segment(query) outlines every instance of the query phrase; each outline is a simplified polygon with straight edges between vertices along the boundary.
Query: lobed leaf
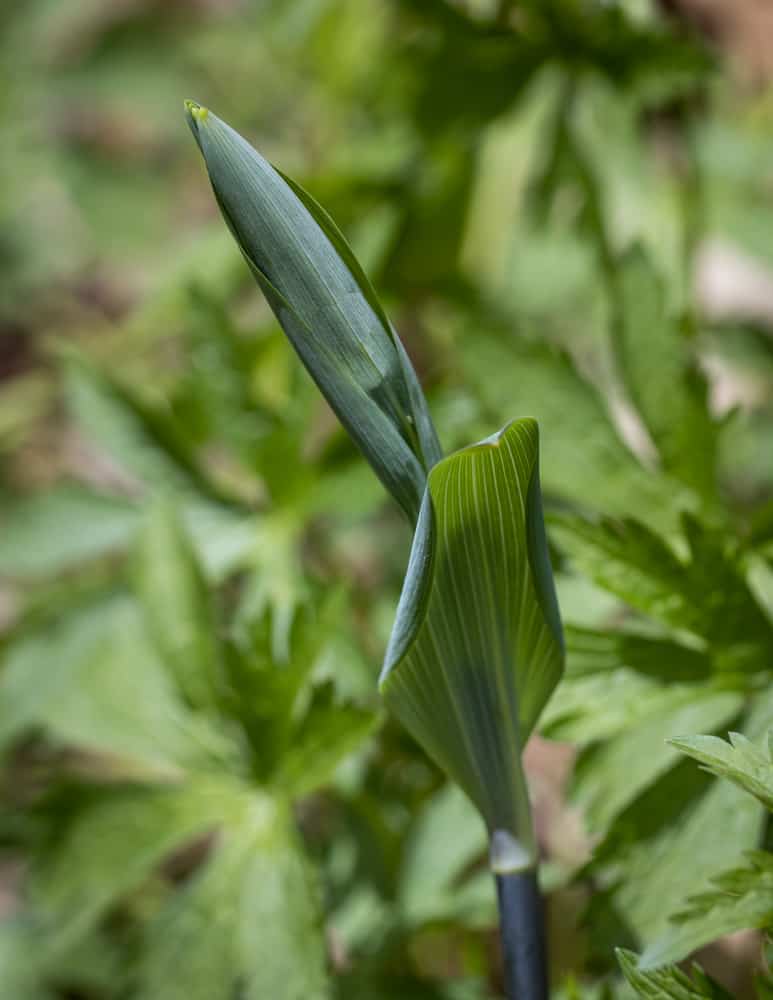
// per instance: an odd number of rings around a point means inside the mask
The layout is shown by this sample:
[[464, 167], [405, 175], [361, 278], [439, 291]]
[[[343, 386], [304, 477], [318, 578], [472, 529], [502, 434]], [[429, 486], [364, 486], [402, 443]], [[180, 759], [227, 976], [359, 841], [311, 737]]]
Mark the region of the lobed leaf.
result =
[[544, 532], [538, 474], [538, 430], [534, 420], [516, 420], [494, 436], [444, 459], [431, 472], [414, 539], [409, 566], [380, 682], [385, 703], [440, 766], [456, 780], [482, 813], [491, 834], [510, 838], [516, 859], [501, 862], [505, 867], [533, 865], [534, 849], [528, 798], [520, 757], [523, 747], [563, 670], [563, 639]]
[[[683, 911], [697, 889], [743, 863], [744, 854], [758, 846], [765, 820], [763, 808], [752, 796], [729, 782], [697, 781], [693, 768], [681, 766], [672, 771], [616, 822], [617, 848], [616, 860], [626, 877], [614, 891], [615, 903], [631, 927], [646, 945], [665, 939], [674, 928], [672, 918]], [[757, 702], [744, 722], [744, 731], [753, 739], [770, 724], [771, 705], [768, 699]], [[626, 849], [624, 841], [636, 838]]]
[[272, 784], [286, 796], [301, 796], [328, 782], [340, 763], [363, 744], [374, 731], [378, 723], [378, 716], [373, 712], [349, 703], [339, 701], [335, 698], [333, 685], [329, 683], [317, 688], [302, 720], [293, 730], [276, 772], [272, 778]]
[[50, 740], [117, 759], [146, 774], [177, 774], [180, 768], [209, 766], [233, 758], [234, 746], [209, 719], [190, 710], [181, 699], [146, 631], [137, 604], [122, 596], [97, 602], [49, 629], [25, 637], [9, 645], [0, 679], [0, 747], [6, 748], [27, 732], [40, 729]]
[[643, 971], [637, 967], [636, 955], [618, 948], [617, 957], [626, 980], [634, 988], [636, 995], [644, 1000], [733, 1000], [727, 991], [704, 973], [698, 966], [694, 965], [691, 976], [677, 968], [671, 968], [654, 971]]
[[136, 504], [125, 499], [94, 492], [78, 484], [68, 483], [0, 506], [3, 528], [0, 537], [0, 575], [22, 579], [39, 579], [71, 570], [90, 560], [124, 549], [135, 531], [139, 516]]
[[713, 877], [711, 889], [691, 897], [686, 908], [676, 913], [672, 918], [673, 924], [664, 935], [647, 948], [640, 960], [640, 967], [650, 969], [678, 960], [701, 947], [727, 934], [744, 929], [773, 929], [773, 854], [762, 851], [749, 851], [746, 856], [746, 864]]
[[575, 793], [576, 801], [583, 809], [587, 822], [594, 832], [605, 831], [617, 815], [649, 786], [674, 765], [679, 756], [666, 740], [678, 730], [697, 728], [717, 730], [737, 716], [743, 705], [742, 695], [682, 686], [671, 688], [673, 701], [648, 717], [592, 751], [582, 762], [577, 774]]
[[568, 625], [565, 630], [567, 646], [567, 671], [569, 677], [576, 678], [610, 673], [620, 669], [630, 669], [646, 677], [672, 684], [707, 680], [713, 672], [709, 652], [660, 635], [629, 629], [602, 630]]
[[258, 798], [222, 831], [221, 837], [203, 867], [182, 890], [174, 894], [143, 928], [143, 948], [133, 1000], [153, 1000], [160, 995], [170, 1000], [230, 1000], [237, 992], [247, 998], [286, 997], [290, 1000], [320, 1000], [327, 995], [324, 947], [313, 883], [289, 819], [281, 809], [266, 812]]
[[769, 730], [761, 745], [756, 744], [740, 733], [729, 733], [729, 742], [714, 736], [703, 735], [670, 739], [672, 745], [696, 760], [706, 769], [721, 777], [729, 779], [752, 794], [768, 809], [773, 811], [773, 730]]
[[184, 697], [195, 707], [212, 707], [217, 701], [221, 654], [216, 631], [216, 622], [203, 574], [192, 545], [174, 507], [167, 499], [152, 504], [143, 520], [136, 547], [135, 564], [135, 586], [149, 630], [164, 660]]
[[521, 411], [537, 418], [542, 432], [541, 475], [544, 490], [586, 508], [618, 517], [634, 513], [658, 530], [673, 530], [679, 509], [694, 503], [691, 492], [663, 474], [645, 469], [618, 436], [603, 397], [596, 387], [581, 377], [570, 358], [542, 344], [529, 344], [503, 331], [496, 335], [465, 328], [461, 331], [459, 345], [464, 369], [493, 418], [500, 419], [511, 412], [516, 399]]
[[692, 488], [708, 502], [715, 500], [718, 425], [712, 418], [707, 405], [707, 385], [690, 354], [688, 337], [676, 318], [667, 314], [664, 286], [640, 246], [625, 255], [619, 266], [619, 282], [624, 319], [618, 331], [617, 346], [622, 369], [628, 388], [657, 448], [664, 468]]
[[30, 900], [44, 926], [54, 931], [61, 947], [69, 947], [92, 928], [110, 907], [146, 880], [155, 867], [175, 850], [240, 816], [246, 807], [259, 808], [269, 818], [273, 807], [270, 800], [245, 791], [243, 787], [229, 779], [201, 777], [179, 786], [153, 788], [133, 787], [113, 790], [74, 812], [57, 832], [57, 841], [33, 861]]
[[757, 671], [765, 669], [767, 651], [773, 641], [773, 627], [754, 596], [733, 551], [728, 549], [726, 536], [686, 515], [682, 518], [687, 552], [683, 558], [659, 535], [642, 523], [632, 519], [616, 520], [605, 518], [594, 520], [569, 514], [551, 516], [551, 535], [579, 570], [600, 586], [621, 598], [633, 607], [671, 629], [688, 632], [710, 643], [709, 653], [715, 663], [724, 669]]

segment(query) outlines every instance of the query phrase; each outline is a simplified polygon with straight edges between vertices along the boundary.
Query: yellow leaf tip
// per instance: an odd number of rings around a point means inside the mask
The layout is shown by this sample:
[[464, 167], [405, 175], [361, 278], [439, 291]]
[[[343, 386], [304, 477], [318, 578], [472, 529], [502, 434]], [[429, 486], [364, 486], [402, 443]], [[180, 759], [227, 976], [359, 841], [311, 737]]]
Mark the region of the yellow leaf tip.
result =
[[209, 112], [207, 108], [202, 106], [193, 100], [185, 100], [184, 104], [187, 115], [191, 118], [200, 123], [203, 123], [207, 119]]

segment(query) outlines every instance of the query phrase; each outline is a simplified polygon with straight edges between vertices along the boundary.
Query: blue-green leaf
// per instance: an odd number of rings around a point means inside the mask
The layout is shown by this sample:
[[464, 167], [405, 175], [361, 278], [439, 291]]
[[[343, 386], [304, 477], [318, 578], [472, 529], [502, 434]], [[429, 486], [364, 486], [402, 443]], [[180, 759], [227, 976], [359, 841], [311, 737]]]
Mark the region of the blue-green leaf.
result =
[[325, 211], [302, 189], [282, 176], [236, 132], [210, 112], [191, 101], [186, 103], [188, 120], [205, 161], [216, 198], [225, 219], [266, 298], [298, 354], [337, 415], [385, 485], [412, 519], [417, 515], [428, 471], [440, 458], [440, 447], [420, 389], [409, 360], [344, 238]]

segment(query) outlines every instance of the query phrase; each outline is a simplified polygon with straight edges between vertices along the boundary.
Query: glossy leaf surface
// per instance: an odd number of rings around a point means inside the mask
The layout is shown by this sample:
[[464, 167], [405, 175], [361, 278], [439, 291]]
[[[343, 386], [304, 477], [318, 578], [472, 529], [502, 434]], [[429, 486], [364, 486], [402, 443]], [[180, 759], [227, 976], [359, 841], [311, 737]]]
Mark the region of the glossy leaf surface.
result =
[[412, 518], [417, 515], [427, 472], [440, 457], [440, 448], [416, 375], [372, 288], [335, 223], [307, 193], [279, 173], [237, 133], [208, 110], [187, 101], [188, 121], [204, 158], [216, 198], [225, 219], [266, 298], [303, 363], [388, 490]]

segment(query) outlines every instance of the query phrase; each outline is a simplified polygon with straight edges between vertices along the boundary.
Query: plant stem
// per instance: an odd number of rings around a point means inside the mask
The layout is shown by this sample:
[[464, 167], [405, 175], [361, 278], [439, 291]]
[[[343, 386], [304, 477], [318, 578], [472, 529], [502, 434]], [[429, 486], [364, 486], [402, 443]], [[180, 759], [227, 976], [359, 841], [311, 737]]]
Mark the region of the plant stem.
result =
[[504, 978], [508, 1000], [548, 1000], [549, 995], [543, 907], [535, 868], [527, 871], [495, 875], [500, 918], [500, 929], [504, 962]]

